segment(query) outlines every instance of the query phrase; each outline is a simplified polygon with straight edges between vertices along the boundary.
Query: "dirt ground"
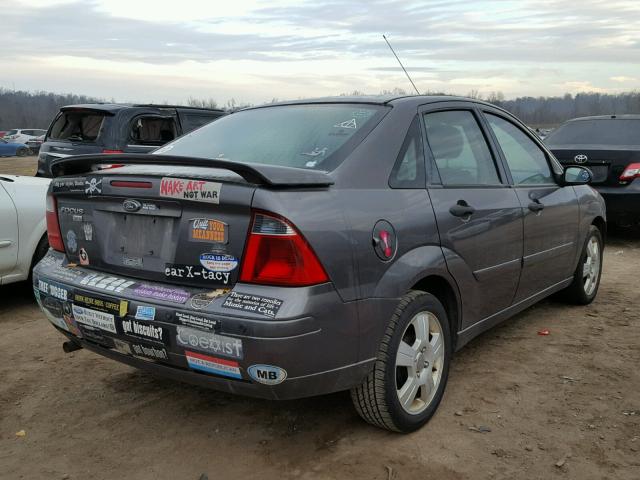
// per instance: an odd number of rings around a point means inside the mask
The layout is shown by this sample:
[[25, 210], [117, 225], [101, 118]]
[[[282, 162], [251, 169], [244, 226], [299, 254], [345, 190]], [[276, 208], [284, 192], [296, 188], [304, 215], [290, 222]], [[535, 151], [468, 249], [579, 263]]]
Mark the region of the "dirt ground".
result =
[[[640, 264], [640, 236], [620, 231], [611, 237], [605, 255], [602, 285], [596, 301], [588, 307], [567, 306], [553, 300], [543, 302], [474, 340], [454, 357], [448, 387], [438, 413], [421, 431], [408, 435], [392, 434], [367, 425], [357, 416], [346, 393], [296, 401], [274, 402], [238, 397], [157, 378], [83, 350], [66, 355], [61, 348], [63, 339], [39, 312], [28, 284], [0, 286], [0, 479], [164, 479], [181, 480], [253, 478], [268, 479], [550, 479], [639, 479], [640, 475], [640, 319], [637, 278]], [[537, 332], [547, 327], [551, 335], [541, 337]], [[478, 433], [478, 426], [489, 427], [488, 433]]]

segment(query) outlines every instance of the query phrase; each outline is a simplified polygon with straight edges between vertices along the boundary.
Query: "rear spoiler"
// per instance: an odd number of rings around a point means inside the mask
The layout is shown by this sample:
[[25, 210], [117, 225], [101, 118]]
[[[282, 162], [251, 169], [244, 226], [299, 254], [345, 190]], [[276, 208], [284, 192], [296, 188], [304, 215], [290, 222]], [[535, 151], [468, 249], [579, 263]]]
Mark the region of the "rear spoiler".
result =
[[220, 159], [210, 159], [165, 155], [143, 154], [130, 154], [114, 154], [80, 155], [54, 159], [51, 163], [51, 171], [54, 177], [65, 175], [73, 175], [91, 172], [91, 166], [105, 164], [132, 165], [168, 165], [213, 168], [230, 170], [244, 178], [247, 182], [272, 187], [325, 187], [333, 184], [334, 180], [325, 172], [292, 167], [247, 163], [243, 163]]

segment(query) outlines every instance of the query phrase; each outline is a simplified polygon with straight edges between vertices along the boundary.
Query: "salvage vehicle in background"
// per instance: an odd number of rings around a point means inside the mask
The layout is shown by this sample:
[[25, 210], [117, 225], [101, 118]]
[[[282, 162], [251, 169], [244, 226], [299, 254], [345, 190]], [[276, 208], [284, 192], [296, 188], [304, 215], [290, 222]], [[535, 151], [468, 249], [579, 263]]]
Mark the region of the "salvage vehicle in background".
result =
[[[66, 352], [83, 347], [113, 359], [163, 375], [233, 393], [273, 399], [291, 399], [350, 389], [355, 408], [366, 421], [385, 429], [406, 432], [419, 428], [433, 415], [443, 395], [453, 353], [482, 332], [556, 292], [569, 302], [586, 305], [595, 298], [599, 285], [606, 227], [604, 201], [588, 184], [591, 172], [579, 166], [563, 168], [537, 138], [512, 115], [487, 103], [452, 97], [344, 97], [285, 103], [242, 110], [203, 127], [147, 155], [81, 156], [55, 160], [47, 210], [50, 252], [34, 270], [33, 288], [52, 324], [67, 337]], [[118, 162], [121, 168], [93, 171], [95, 164]]]
[[38, 154], [42, 144], [44, 141], [44, 135], [43, 135], [33, 139], [29, 140], [26, 144], [26, 145], [29, 149], [31, 155], [36, 155]]
[[12, 129], [5, 133], [3, 138], [9, 142], [25, 144], [30, 140], [34, 139], [45, 134], [47, 130], [39, 129]]
[[0, 157], [18, 156], [22, 157], [30, 154], [30, 150], [28, 146], [20, 143], [13, 143], [9, 142], [4, 139], [0, 139]]
[[74, 105], [62, 107], [49, 128], [39, 152], [37, 176], [51, 177], [50, 164], [53, 159], [82, 154], [109, 153], [148, 153], [174, 139], [220, 117], [225, 114], [224, 110], [163, 105], [145, 105], [103, 104], [92, 104]]
[[46, 230], [45, 209], [46, 195], [50, 180], [24, 176], [6, 175], [0, 174], [0, 285], [28, 279], [34, 266], [46, 253], [48, 249], [48, 243]]
[[593, 174], [592, 186], [605, 198], [609, 222], [624, 226], [640, 226], [640, 115], [610, 115], [577, 118], [566, 122], [545, 139], [546, 144], [560, 162], [565, 165], [579, 165], [589, 168]]

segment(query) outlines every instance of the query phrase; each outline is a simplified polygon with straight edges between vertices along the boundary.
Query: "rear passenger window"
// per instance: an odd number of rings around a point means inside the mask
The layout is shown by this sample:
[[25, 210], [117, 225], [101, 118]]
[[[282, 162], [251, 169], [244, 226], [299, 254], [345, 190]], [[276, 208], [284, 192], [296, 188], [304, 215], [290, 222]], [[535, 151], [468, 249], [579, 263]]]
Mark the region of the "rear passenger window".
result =
[[141, 116], [134, 119], [131, 130], [131, 138], [134, 144], [143, 145], [158, 146], [163, 145], [177, 137], [176, 125], [173, 117], [165, 117], [151, 116], [149, 117]]
[[549, 166], [546, 155], [525, 133], [512, 123], [500, 117], [490, 114], [485, 114], [488, 121], [496, 137], [504, 155], [515, 184], [545, 184], [554, 183]]
[[425, 187], [425, 172], [423, 148], [418, 117], [416, 117], [411, 125], [401, 148], [397, 159], [389, 180], [390, 187], [395, 188], [404, 188], [408, 189]]
[[427, 139], [442, 181], [443, 185], [497, 185], [501, 183], [494, 160], [483, 134], [472, 112], [460, 110], [429, 113], [424, 115], [424, 119], [427, 133]]

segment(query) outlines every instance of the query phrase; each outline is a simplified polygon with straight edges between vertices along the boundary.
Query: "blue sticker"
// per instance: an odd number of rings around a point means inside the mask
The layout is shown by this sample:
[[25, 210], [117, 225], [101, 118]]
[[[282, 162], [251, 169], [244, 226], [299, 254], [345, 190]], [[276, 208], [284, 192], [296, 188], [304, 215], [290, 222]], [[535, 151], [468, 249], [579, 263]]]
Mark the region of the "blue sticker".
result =
[[67, 233], [66, 237], [67, 241], [67, 248], [69, 249], [70, 253], [75, 253], [77, 250], [77, 238], [75, 232], [71, 230], [70, 229]]
[[235, 269], [238, 265], [238, 259], [233, 256], [221, 254], [207, 253], [200, 254], [200, 262], [203, 267], [210, 271], [217, 272], [229, 272]]
[[138, 306], [136, 311], [135, 318], [139, 320], [153, 321], [155, 317], [155, 307], [149, 306]]

